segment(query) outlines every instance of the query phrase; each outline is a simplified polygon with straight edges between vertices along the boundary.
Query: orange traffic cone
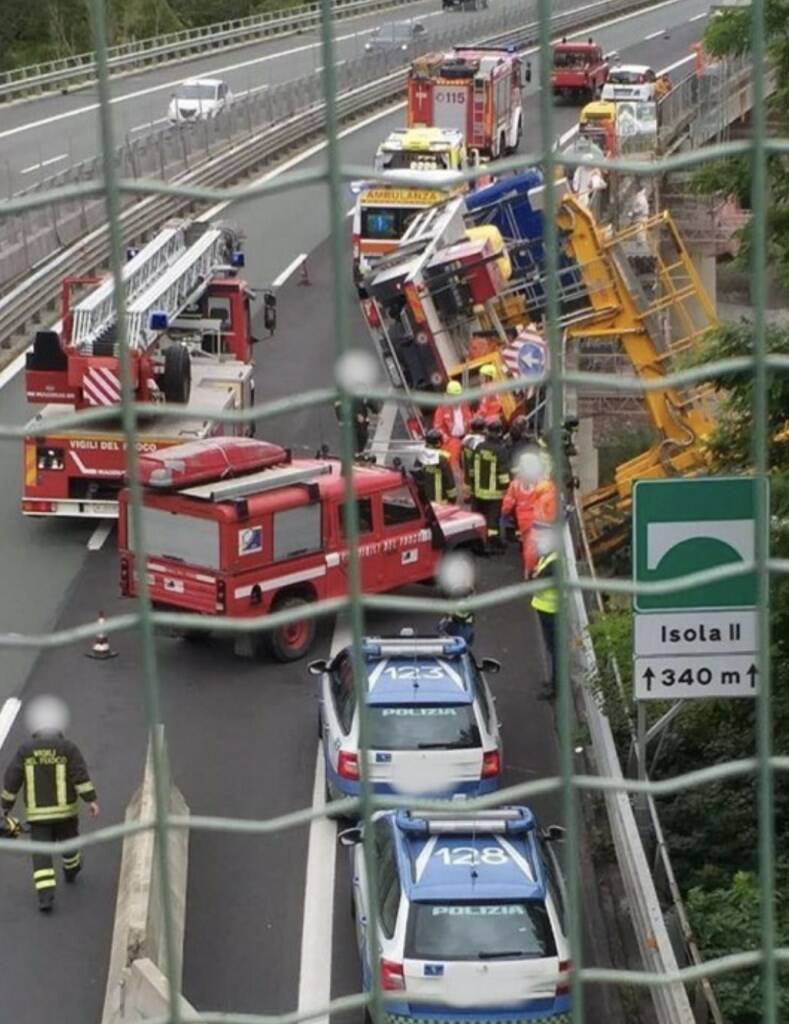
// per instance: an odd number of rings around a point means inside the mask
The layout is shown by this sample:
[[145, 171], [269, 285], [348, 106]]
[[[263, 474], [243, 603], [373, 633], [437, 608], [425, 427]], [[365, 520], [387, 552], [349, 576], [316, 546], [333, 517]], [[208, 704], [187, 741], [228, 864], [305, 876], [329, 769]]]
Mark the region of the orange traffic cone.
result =
[[117, 656], [118, 652], [112, 649], [109, 643], [105, 630], [105, 620], [104, 613], [100, 611], [98, 618], [98, 632], [94, 641], [90, 649], [86, 654], [87, 657], [97, 660], [105, 660], [113, 658]]

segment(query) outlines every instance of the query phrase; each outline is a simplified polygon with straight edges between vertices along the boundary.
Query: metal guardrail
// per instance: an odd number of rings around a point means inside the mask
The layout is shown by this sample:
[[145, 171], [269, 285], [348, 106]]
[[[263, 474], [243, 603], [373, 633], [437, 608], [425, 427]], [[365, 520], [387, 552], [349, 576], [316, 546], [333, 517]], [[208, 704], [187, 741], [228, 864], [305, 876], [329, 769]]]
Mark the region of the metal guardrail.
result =
[[[277, 11], [273, 11], [121, 44], [108, 48], [108, 64], [111, 74], [117, 75], [153, 64], [175, 62], [205, 51], [239, 46], [261, 38], [299, 33], [320, 26], [321, 8], [319, 2]], [[0, 72], [0, 103], [16, 98], [88, 84], [96, 79], [95, 53], [91, 51], [85, 53]], [[411, 4], [417, 0], [333, 0], [333, 10], [335, 19], [355, 17], [385, 9]]]
[[[149, 176], [196, 185], [215, 186], [235, 181], [325, 126], [321, 76], [316, 74], [277, 86], [234, 106], [226, 115], [191, 127], [186, 131], [161, 128], [117, 149], [116, 159], [123, 177]], [[48, 205], [19, 215], [0, 217], [0, 285], [25, 275], [25, 280], [0, 300], [1, 347], [9, 348], [12, 339], [43, 309], [55, 302], [62, 276], [101, 266], [108, 251], [103, 200], [80, 199]], [[381, 77], [382, 59], [392, 63], [403, 58], [398, 54], [364, 57], [337, 68], [340, 117], [348, 119], [403, 94], [406, 74], [404, 66]], [[121, 225], [129, 243], [188, 205], [169, 197], [154, 197], [138, 202], [128, 197]], [[572, 8], [554, 16], [551, 27], [558, 33], [582, 27], [601, 16], [643, 7], [646, 0], [601, 0], [579, 8], [570, 0], [557, 0], [557, 6]], [[474, 20], [476, 40], [489, 45], [511, 43], [522, 48], [533, 44], [538, 26], [534, 21], [505, 29], [500, 23], [501, 13], [490, 12]], [[88, 180], [100, 173], [100, 161], [89, 161], [49, 177], [27, 191], [42, 191]], [[414, 54], [469, 38], [469, 21], [465, 19], [443, 33], [428, 34]], [[524, 16], [522, 3], [507, 9], [507, 17]], [[69, 247], [48, 263], [43, 263], [64, 247]]]

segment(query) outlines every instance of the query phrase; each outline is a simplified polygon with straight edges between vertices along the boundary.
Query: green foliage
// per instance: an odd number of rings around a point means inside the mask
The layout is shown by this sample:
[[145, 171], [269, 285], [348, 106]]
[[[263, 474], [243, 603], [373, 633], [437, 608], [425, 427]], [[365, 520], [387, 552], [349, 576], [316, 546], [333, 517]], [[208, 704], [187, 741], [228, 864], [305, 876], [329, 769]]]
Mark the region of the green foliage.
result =
[[[587, 681], [603, 704], [620, 751], [626, 751], [629, 737], [630, 705], [629, 696], [632, 692], [632, 670], [633, 622], [630, 607], [607, 611], [605, 615], [595, 615], [589, 623], [588, 631], [595, 653], [598, 674]], [[615, 662], [620, 672], [621, 687], [614, 670]]]
[[[770, 155], [767, 164], [768, 192], [766, 197], [767, 205], [767, 256], [769, 264], [784, 283], [789, 285], [789, 161], [785, 156]], [[770, 101], [770, 115], [784, 122], [789, 104], [789, 0], [765, 0], [765, 26], [769, 59], [776, 72], [776, 89]], [[751, 158], [745, 155], [702, 166], [694, 175], [694, 188], [705, 194], [735, 194], [744, 208], [751, 208]], [[710, 19], [704, 38], [705, 50], [715, 57], [735, 56], [747, 53], [751, 45], [750, 21], [751, 7], [724, 10]], [[751, 230], [747, 226], [742, 233], [743, 243], [737, 261], [747, 266], [751, 256]]]
[[[761, 944], [759, 911], [760, 899], [757, 878], [752, 872], [736, 871], [728, 884], [712, 890], [697, 887], [690, 891], [687, 898], [688, 909], [693, 928], [707, 958], [714, 958], [745, 950], [758, 949]], [[762, 1024], [761, 980], [758, 970], [750, 969], [720, 976], [715, 981], [715, 988], [725, 1020], [739, 1024]], [[778, 863], [779, 888], [776, 908], [778, 944], [789, 945], [789, 915], [785, 896], [789, 862], [783, 860]], [[780, 975], [779, 1020], [789, 1020], [789, 984], [785, 968]]]
[[[88, 13], [90, 0], [26, 0], [25, 4], [11, 3], [3, 4], [3, 16], [0, 20], [0, 70], [11, 68], [85, 52], [93, 49]], [[114, 44], [212, 23], [246, 17], [259, 12], [294, 6], [299, 0], [100, 0], [105, 4], [108, 27], [108, 44]]]

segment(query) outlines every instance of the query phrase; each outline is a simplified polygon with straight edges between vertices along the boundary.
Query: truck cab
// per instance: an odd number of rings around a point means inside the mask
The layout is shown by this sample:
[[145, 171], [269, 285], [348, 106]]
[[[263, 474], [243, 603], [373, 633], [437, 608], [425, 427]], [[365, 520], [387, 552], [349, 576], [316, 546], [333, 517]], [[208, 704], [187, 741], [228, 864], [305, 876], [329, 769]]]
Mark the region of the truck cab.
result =
[[394, 130], [379, 146], [375, 156], [374, 169], [380, 172], [405, 171], [449, 172], [465, 170], [469, 165], [478, 163], [478, 157], [469, 159], [463, 131], [438, 127], [420, 127]]
[[[144, 485], [142, 516], [147, 558], [146, 572], [151, 600], [157, 608], [209, 615], [261, 619], [271, 612], [304, 609], [313, 602], [348, 595], [348, 543], [344, 508], [345, 482], [340, 461], [332, 458], [297, 459], [277, 445], [246, 438], [218, 438], [171, 448], [140, 458], [140, 474]], [[487, 536], [483, 516], [449, 505], [432, 505], [423, 498], [413, 479], [405, 472], [370, 463], [357, 463], [351, 468], [359, 531], [357, 544], [363, 593], [380, 593], [409, 584], [433, 581], [444, 553], [454, 547], [482, 544]], [[315, 618], [296, 619], [269, 631], [261, 628], [254, 647], [263, 646], [279, 661], [300, 659], [312, 646], [316, 631]], [[129, 495], [122, 493], [118, 532], [123, 596], [138, 595], [140, 567], [129, 516]]]
[[553, 48], [552, 89], [554, 96], [574, 99], [598, 96], [607, 79], [609, 71], [608, 55], [604, 54], [601, 46], [590, 39], [585, 42], [569, 42], [565, 38]]

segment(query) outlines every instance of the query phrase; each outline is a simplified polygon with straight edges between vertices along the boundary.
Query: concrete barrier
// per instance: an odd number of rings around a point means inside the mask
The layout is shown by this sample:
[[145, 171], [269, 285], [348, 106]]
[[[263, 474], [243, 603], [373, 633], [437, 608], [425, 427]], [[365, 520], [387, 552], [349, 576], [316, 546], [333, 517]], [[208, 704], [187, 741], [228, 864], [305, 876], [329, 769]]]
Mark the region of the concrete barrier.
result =
[[[167, 859], [169, 870], [169, 890], [166, 897], [170, 907], [174, 936], [174, 964], [168, 969], [164, 923], [164, 904], [162, 900], [158, 838], [152, 827], [128, 837], [124, 841], [102, 1024], [113, 1024], [126, 1019], [137, 1020], [145, 1017], [123, 1017], [123, 1005], [132, 1006], [128, 998], [122, 999], [132, 976], [128, 973], [138, 960], [150, 961], [160, 973], [166, 992], [168, 976], [177, 992], [181, 986], [188, 864], [188, 830], [168, 831], [167, 844]], [[154, 745], [156, 743], [166, 776], [167, 810], [170, 815], [186, 816], [190, 812], [181, 793], [170, 780], [163, 726], [159, 725], [152, 730], [149, 741], [143, 782], [129, 803], [125, 819], [127, 823], [155, 820], [156, 803], [153, 766]], [[136, 973], [134, 992], [145, 987]], [[149, 979], [150, 972], [141, 974]]]
[[[122, 971], [119, 1015], [116, 1020], [124, 1023], [166, 1018], [170, 1010], [168, 981], [165, 976], [149, 958], [142, 958], [135, 961]], [[200, 1024], [201, 1019], [197, 1012], [183, 997], [178, 996], [179, 1017], [183, 1023]]]

